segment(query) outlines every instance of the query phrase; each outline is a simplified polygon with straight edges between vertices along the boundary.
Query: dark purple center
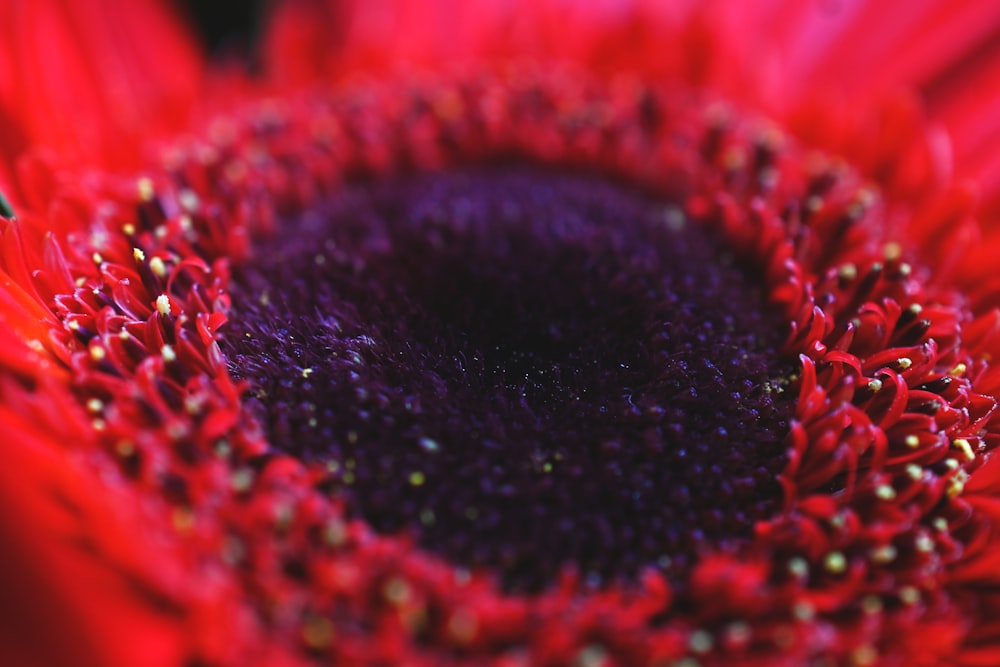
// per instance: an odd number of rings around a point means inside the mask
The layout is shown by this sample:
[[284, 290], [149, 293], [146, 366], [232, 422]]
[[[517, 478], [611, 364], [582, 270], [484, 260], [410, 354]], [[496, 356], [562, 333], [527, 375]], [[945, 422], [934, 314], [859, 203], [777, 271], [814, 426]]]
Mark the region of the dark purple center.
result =
[[327, 487], [380, 532], [412, 531], [422, 546], [465, 566], [490, 566], [509, 590], [536, 590], [547, 585], [562, 566], [573, 565], [595, 586], [654, 565], [678, 577], [702, 550], [726, 548], [748, 537], [754, 521], [772, 514], [781, 495], [775, 478], [786, 462], [783, 447], [793, 398], [779, 389], [793, 366], [776, 352], [786, 327], [763, 307], [760, 287], [678, 209], [605, 179], [519, 167], [425, 174], [347, 187], [332, 200], [258, 244], [255, 262], [236, 271], [231, 326], [223, 344], [235, 375], [250, 381], [250, 400], [276, 448], [328, 467]]

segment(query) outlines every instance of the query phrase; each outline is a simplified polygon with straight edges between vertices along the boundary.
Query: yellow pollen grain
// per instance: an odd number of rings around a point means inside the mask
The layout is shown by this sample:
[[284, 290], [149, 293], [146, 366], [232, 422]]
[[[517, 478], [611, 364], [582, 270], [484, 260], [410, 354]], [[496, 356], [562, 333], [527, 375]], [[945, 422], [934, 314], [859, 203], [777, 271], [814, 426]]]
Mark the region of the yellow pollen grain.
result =
[[815, 608], [811, 603], [805, 602], [797, 602], [792, 609], [792, 616], [797, 620], [801, 622], [807, 622], [813, 619], [815, 615]]
[[86, 401], [86, 406], [87, 410], [93, 413], [98, 413], [102, 411], [104, 407], [104, 403], [100, 399], [96, 398], [91, 398]]
[[409, 586], [405, 580], [397, 577], [393, 577], [387, 581], [383, 588], [383, 594], [387, 601], [395, 605], [400, 605], [404, 604], [409, 600], [411, 592]]
[[916, 550], [922, 553], [929, 553], [934, 551], [935, 543], [933, 539], [926, 534], [922, 533], [915, 538], [914, 546]]
[[851, 661], [853, 666], [860, 667], [869, 667], [875, 664], [878, 658], [878, 654], [875, 648], [869, 645], [865, 645], [854, 650], [851, 655]]
[[323, 534], [324, 540], [329, 546], [338, 547], [346, 543], [348, 535], [346, 526], [341, 520], [331, 520], [325, 527]]
[[193, 528], [195, 521], [195, 515], [190, 509], [184, 508], [176, 508], [172, 514], [172, 523], [175, 529], [179, 532], [188, 532]]
[[914, 481], [920, 480], [923, 476], [923, 468], [916, 464], [911, 464], [906, 465], [905, 471], [908, 477], [909, 477]]
[[867, 388], [874, 393], [876, 393], [882, 389], [883, 385], [882, 381], [876, 378], [871, 380], [867, 383]]
[[190, 395], [184, 399], [184, 404], [185, 410], [188, 414], [195, 415], [199, 414], [202, 410], [205, 404], [205, 396], [198, 394], [194, 395]]
[[887, 261], [894, 261], [899, 259], [902, 255], [902, 246], [897, 242], [889, 242], [884, 247], [884, 256]]
[[909, 434], [911, 435], [907, 435], [904, 441], [907, 447], [912, 448], [917, 448], [920, 444], [920, 440], [918, 436], [913, 434]]
[[722, 157], [723, 164], [728, 170], [735, 171], [744, 167], [747, 161], [746, 156], [742, 149], [734, 147], [726, 151]]
[[845, 572], [847, 567], [847, 561], [844, 555], [839, 552], [835, 551], [827, 554], [824, 560], [824, 568], [829, 572], [833, 574], [839, 574]]
[[947, 467], [949, 471], [957, 470], [960, 466], [959, 462], [953, 458], [948, 458], [942, 463]]
[[240, 493], [247, 491], [251, 488], [253, 481], [253, 472], [248, 469], [241, 469], [234, 472], [230, 479], [231, 485], [234, 490]]
[[448, 621], [447, 628], [449, 637], [458, 644], [467, 644], [473, 640], [478, 632], [478, 618], [474, 613], [464, 609], [459, 609], [452, 613]]
[[912, 360], [907, 357], [902, 357], [897, 359], [896, 363], [900, 370], [906, 370], [912, 366]]
[[962, 493], [968, 478], [968, 473], [963, 470], [959, 470], [956, 474], [949, 479], [946, 487], [945, 492], [949, 499], [953, 499]]
[[713, 646], [713, 639], [711, 634], [704, 630], [696, 630], [689, 636], [688, 644], [691, 651], [697, 654], [704, 654], [709, 652]]
[[92, 254], [92, 260], [96, 265], [100, 265], [104, 263], [104, 259], [100, 253], [96, 252]]
[[106, 352], [104, 348], [98, 345], [94, 345], [89, 348], [89, 354], [92, 360], [96, 362], [103, 361], [106, 357]]
[[966, 364], [962, 363], [958, 363], [949, 371], [949, 375], [956, 377], [961, 376], [965, 374], [967, 370]]
[[941, 532], [945, 532], [949, 529], [947, 520], [943, 517], [937, 517], [931, 522], [935, 529]]
[[107, 427], [106, 422], [102, 419], [94, 419], [92, 422], [92, 426], [95, 431], [99, 432], [103, 432]]
[[328, 647], [332, 644], [334, 637], [334, 627], [332, 623], [329, 619], [318, 617], [312, 617], [305, 621], [302, 630], [302, 637], [307, 646], [313, 649], [323, 649]]
[[150, 268], [155, 275], [161, 278], [166, 275], [166, 266], [163, 260], [159, 257], [154, 256], [149, 262]]
[[857, 267], [852, 263], [846, 263], [848, 264], [841, 265], [838, 270], [838, 277], [845, 280], [854, 280], [857, 276]]
[[122, 226], [122, 230], [126, 235], [131, 236], [135, 234], [136, 230], [135, 226], [129, 222]]
[[887, 564], [893, 562], [896, 558], [898, 554], [897, 549], [891, 545], [883, 545], [873, 550], [871, 554], [871, 560], [876, 563], [881, 564]]
[[176, 361], [177, 357], [176, 353], [173, 348], [169, 345], [164, 345], [161, 349], [161, 355], [165, 362], [170, 363]]
[[306, 368], [302, 370], [301, 374], [303, 378], [308, 378], [314, 371], [314, 369], [310, 367], [311, 368]]
[[874, 595], [866, 595], [861, 601], [861, 608], [864, 613], [871, 615], [880, 613], [883, 609], [883, 604], [880, 598]]
[[169, 316], [171, 313], [171, 306], [170, 301], [168, 296], [162, 293], [156, 300], [156, 306], [159, 313], [164, 316]]
[[423, 472], [416, 471], [411, 473], [408, 478], [410, 485], [417, 487], [422, 486], [426, 482], [426, 478]]
[[735, 621], [728, 625], [725, 631], [728, 639], [733, 642], [739, 644], [745, 644], [750, 640], [752, 632], [751, 628], [747, 623], [740, 621]]
[[574, 659], [573, 663], [573, 667], [599, 667], [604, 664], [608, 656], [607, 650], [602, 646], [595, 644], [586, 647], [580, 651]]
[[912, 605], [916, 604], [920, 601], [921, 597], [920, 591], [916, 588], [912, 586], [903, 586], [899, 592], [899, 598], [905, 605]]
[[875, 491], [876, 497], [883, 501], [893, 501], [896, 497], [896, 491], [892, 486], [883, 484], [876, 487]]
[[664, 216], [667, 227], [674, 231], [680, 231], [686, 226], [686, 219], [682, 210], [674, 205], [666, 209]]
[[184, 189], [179, 192], [178, 197], [179, 202], [184, 209], [190, 212], [195, 211], [198, 207], [199, 203], [199, 199], [196, 193], [188, 189]]
[[898, 270], [899, 270], [900, 275], [904, 276], [909, 276], [912, 272], [912, 267], [909, 263], [901, 263]]
[[145, 177], [139, 179], [137, 183], [137, 192], [141, 201], [147, 202], [152, 200], [155, 194], [155, 191], [153, 183], [151, 179]]
[[789, 560], [787, 566], [788, 571], [794, 576], [798, 578], [805, 578], [809, 573], [809, 567], [808, 563], [805, 559], [798, 557], [794, 557]]
[[70, 320], [67, 325], [70, 330], [76, 332], [80, 330], [81, 326], [77, 320]]
[[137, 248], [133, 248], [133, 257], [136, 262], [143, 262], [145, 259], [145, 253], [141, 249]]
[[131, 337], [130, 333], [124, 328], [118, 332], [118, 336], [120, 340], [124, 341], [128, 341]]
[[975, 455], [969, 441], [964, 438], [958, 438], [951, 442], [953, 447], [961, 451], [967, 461], [971, 461], [975, 459]]

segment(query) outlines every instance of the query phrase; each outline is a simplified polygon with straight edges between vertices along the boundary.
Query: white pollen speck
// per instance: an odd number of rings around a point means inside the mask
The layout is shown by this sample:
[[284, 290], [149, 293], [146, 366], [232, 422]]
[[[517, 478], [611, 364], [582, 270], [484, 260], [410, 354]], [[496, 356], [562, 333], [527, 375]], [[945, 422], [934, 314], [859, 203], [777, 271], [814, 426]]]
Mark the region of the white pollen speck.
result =
[[876, 497], [884, 501], [893, 501], [896, 497], [896, 491], [892, 486], [885, 484], [878, 486], [875, 490]]
[[157, 309], [161, 315], [166, 316], [171, 315], [171, 307], [169, 297], [164, 294], [157, 297], [156, 301], [156, 305]]
[[902, 248], [900, 244], [896, 242], [892, 242], [885, 245], [884, 250], [884, 257], [889, 261], [893, 261], [899, 259], [902, 255]]
[[161, 349], [161, 355], [166, 362], [169, 363], [176, 361], [177, 357], [176, 353], [173, 348], [169, 345], [164, 345]]
[[688, 643], [692, 652], [699, 654], [704, 654], [711, 650], [713, 645], [713, 639], [710, 633], [704, 630], [696, 630], [690, 634]]
[[152, 180], [148, 178], [140, 178], [137, 183], [137, 189], [140, 199], [147, 202], [153, 199], [155, 192]]
[[165, 276], [166, 272], [166, 268], [165, 264], [161, 258], [154, 256], [149, 262], [150, 268], [154, 274], [161, 278]]
[[834, 551], [827, 554], [824, 560], [824, 566], [826, 570], [834, 574], [843, 573], [846, 569], [847, 565], [847, 561], [845, 557], [842, 553]]

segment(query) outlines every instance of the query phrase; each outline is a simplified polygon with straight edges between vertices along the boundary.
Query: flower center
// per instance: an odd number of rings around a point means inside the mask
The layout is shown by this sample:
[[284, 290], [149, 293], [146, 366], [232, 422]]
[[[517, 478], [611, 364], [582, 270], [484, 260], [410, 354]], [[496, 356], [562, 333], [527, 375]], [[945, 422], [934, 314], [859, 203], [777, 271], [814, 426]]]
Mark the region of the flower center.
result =
[[704, 230], [686, 220], [677, 208], [607, 180], [519, 166], [417, 175], [346, 186], [336, 197], [259, 243], [255, 260], [234, 273], [232, 329], [222, 341], [234, 375], [250, 382], [250, 400], [274, 446], [326, 470], [325, 485], [379, 532], [411, 531], [422, 546], [465, 566], [493, 568], [508, 590], [539, 590], [566, 566], [574, 566], [595, 586], [654, 565], [679, 578], [698, 553], [748, 539], [754, 521], [773, 514], [781, 494], [776, 478], [786, 463], [783, 445], [793, 401], [780, 387], [793, 365], [776, 353], [786, 329], [765, 307], [760, 290]]

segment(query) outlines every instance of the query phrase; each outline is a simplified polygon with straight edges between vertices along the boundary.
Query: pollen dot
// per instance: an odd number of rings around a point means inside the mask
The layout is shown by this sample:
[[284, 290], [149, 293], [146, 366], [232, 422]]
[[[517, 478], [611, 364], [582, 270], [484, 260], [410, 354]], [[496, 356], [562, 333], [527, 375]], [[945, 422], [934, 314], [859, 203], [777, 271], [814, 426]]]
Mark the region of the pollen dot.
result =
[[171, 306], [169, 298], [167, 295], [160, 295], [156, 300], [156, 306], [159, 313], [164, 316], [167, 316], [171, 314]]
[[893, 501], [896, 497], [896, 491], [892, 486], [886, 485], [880, 485], [875, 489], [876, 497], [883, 501]]
[[151, 271], [157, 276], [163, 278], [166, 274], [166, 266], [163, 260], [159, 257], [154, 256], [154, 257], [150, 259], [149, 264]]
[[824, 559], [824, 568], [832, 574], [840, 574], [846, 571], [847, 561], [844, 555], [839, 552], [830, 552]]

